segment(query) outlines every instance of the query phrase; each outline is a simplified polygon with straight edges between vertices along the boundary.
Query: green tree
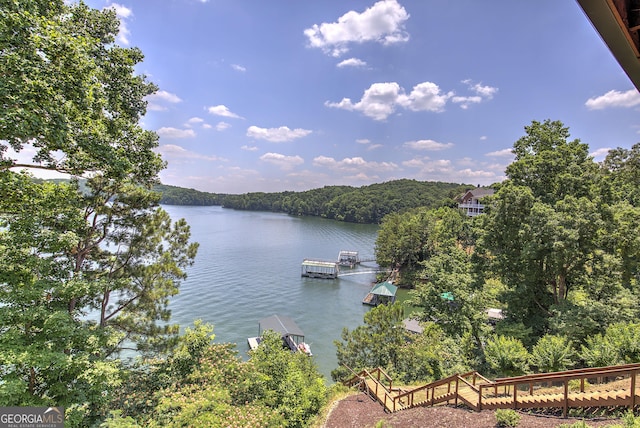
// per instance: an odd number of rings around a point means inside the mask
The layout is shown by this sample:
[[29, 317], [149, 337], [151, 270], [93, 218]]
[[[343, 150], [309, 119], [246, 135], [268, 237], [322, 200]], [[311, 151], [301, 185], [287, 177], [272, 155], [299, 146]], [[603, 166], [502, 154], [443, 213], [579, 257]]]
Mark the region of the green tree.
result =
[[351, 373], [342, 366], [345, 365], [355, 372], [365, 369], [380, 367], [392, 369], [397, 366], [399, 359], [399, 351], [407, 339], [407, 333], [403, 326], [404, 310], [400, 303], [395, 303], [391, 305], [381, 305], [366, 313], [364, 317], [364, 325], [357, 327], [351, 332], [345, 327], [342, 332], [341, 341], [335, 341], [339, 367], [332, 372], [333, 379], [338, 380], [344, 377], [349, 377]]
[[256, 350], [252, 351], [248, 370], [256, 375], [255, 381], [262, 389], [261, 393], [257, 394], [257, 401], [274, 410], [284, 418], [285, 422], [282, 426], [295, 427], [301, 427], [306, 426], [310, 419], [317, 414], [326, 401], [327, 397], [327, 390], [323, 380], [311, 358], [301, 352], [291, 353], [290, 349], [282, 347], [282, 339], [279, 334], [272, 332], [266, 332], [260, 345]]
[[609, 215], [594, 191], [597, 178], [597, 166], [588, 155], [588, 147], [577, 140], [568, 141], [568, 130], [559, 122], [546, 121], [542, 123], [534, 121], [531, 126], [525, 127], [527, 134], [514, 144], [515, 161], [506, 168], [508, 178], [490, 200], [486, 216], [481, 220], [483, 232], [479, 241], [478, 252], [488, 266], [489, 275], [497, 275], [508, 288], [503, 298], [508, 305], [508, 321], [531, 329], [534, 337], [540, 337], [548, 331], [548, 323], [554, 308], [565, 308], [571, 290], [585, 287], [589, 271], [602, 268], [597, 265], [609, 222]]
[[574, 365], [574, 357], [575, 353], [570, 342], [566, 337], [550, 335], [546, 335], [539, 339], [532, 349], [530, 357], [530, 365], [536, 367], [539, 372], [552, 372], [563, 371]]
[[[154, 150], [157, 146], [157, 134], [142, 129], [138, 123], [146, 108], [144, 97], [157, 89], [133, 70], [143, 57], [138, 49], [122, 48], [113, 43], [119, 26], [113, 10], [96, 11], [81, 3], [18, 0], [8, 3], [0, 13], [0, 66], [4, 71], [0, 84], [0, 102], [4, 109], [0, 119], [0, 259], [2, 263], [0, 317], [3, 321], [0, 356], [0, 395], [3, 405], [65, 405], [70, 425], [87, 425], [101, 417], [108, 402], [121, 381], [120, 363], [113, 358], [126, 342], [139, 350], [167, 349], [177, 330], [166, 325], [168, 297], [176, 293], [186, 267], [192, 262], [198, 245], [189, 243], [189, 228], [182, 220], [173, 224], [164, 211], [157, 209], [158, 195], [149, 191], [164, 163]], [[41, 168], [72, 174], [71, 183], [41, 183], [13, 170], [18, 167]], [[8, 156], [8, 147], [18, 152], [31, 147], [37, 152], [30, 163], [21, 164]], [[81, 193], [77, 177], [89, 176], [86, 188]]]
[[496, 336], [488, 339], [485, 349], [485, 358], [490, 368], [499, 375], [506, 376], [514, 376], [524, 374], [528, 369], [529, 354], [526, 349], [520, 341], [510, 337], [500, 336]]
[[420, 310], [416, 316], [423, 321], [436, 321], [449, 337], [460, 337], [466, 332], [470, 332], [478, 348], [482, 350], [484, 332], [487, 328], [487, 317], [486, 310], [489, 306], [489, 292], [484, 291], [482, 287], [477, 284], [472, 273], [471, 258], [467, 252], [456, 246], [452, 246], [446, 250], [442, 250], [423, 263], [423, 269], [417, 274], [421, 281], [411, 293], [411, 304]]

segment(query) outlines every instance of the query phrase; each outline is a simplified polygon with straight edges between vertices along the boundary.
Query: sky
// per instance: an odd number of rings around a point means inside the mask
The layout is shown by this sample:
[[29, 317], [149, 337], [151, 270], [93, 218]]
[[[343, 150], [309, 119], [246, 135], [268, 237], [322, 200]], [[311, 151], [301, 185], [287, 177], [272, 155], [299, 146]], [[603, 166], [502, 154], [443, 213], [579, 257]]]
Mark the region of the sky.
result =
[[301, 191], [331, 185], [360, 186], [403, 178], [483, 185], [503, 181], [505, 168], [513, 159], [511, 148], [532, 121], [561, 120], [569, 129], [572, 137], [587, 143], [594, 158], [601, 161], [609, 148], [630, 147], [640, 140], [640, 96], [575, 0], [541, 0], [535, 1], [345, 0], [117, 0], [88, 0], [93, 8], [114, 7], [121, 20], [118, 44], [140, 48], [146, 57], [136, 70], [158, 85], [159, 91], [148, 99], [148, 110], [141, 125], [159, 134], [159, 151], [169, 165], [160, 175], [162, 183], [218, 193]]

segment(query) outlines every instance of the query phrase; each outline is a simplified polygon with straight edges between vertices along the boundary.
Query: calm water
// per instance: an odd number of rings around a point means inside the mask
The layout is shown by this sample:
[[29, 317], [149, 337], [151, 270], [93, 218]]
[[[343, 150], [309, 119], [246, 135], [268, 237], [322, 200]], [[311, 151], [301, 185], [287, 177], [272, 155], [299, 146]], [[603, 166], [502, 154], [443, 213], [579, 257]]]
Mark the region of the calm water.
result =
[[[200, 246], [195, 263], [188, 271], [188, 279], [182, 284], [180, 293], [171, 300], [172, 320], [184, 327], [191, 325], [197, 318], [214, 325], [215, 342], [235, 342], [242, 356], [246, 358], [247, 338], [258, 334], [258, 320], [277, 313], [292, 318], [305, 333], [305, 339], [310, 344], [317, 365], [328, 380], [337, 363], [333, 341], [339, 339], [343, 327], [354, 328], [363, 323], [363, 314], [371, 308], [361, 303], [375, 279], [375, 274], [369, 273], [345, 276], [336, 280], [301, 278], [301, 263], [304, 258], [336, 260], [340, 250], [354, 250], [359, 252], [361, 258], [373, 258], [378, 226], [350, 224], [310, 217], [295, 217], [274, 213], [237, 211], [215, 207], [162, 206], [174, 219], [185, 218], [191, 227], [192, 240], [199, 242]], [[348, 272], [372, 271], [375, 267], [372, 262]]]

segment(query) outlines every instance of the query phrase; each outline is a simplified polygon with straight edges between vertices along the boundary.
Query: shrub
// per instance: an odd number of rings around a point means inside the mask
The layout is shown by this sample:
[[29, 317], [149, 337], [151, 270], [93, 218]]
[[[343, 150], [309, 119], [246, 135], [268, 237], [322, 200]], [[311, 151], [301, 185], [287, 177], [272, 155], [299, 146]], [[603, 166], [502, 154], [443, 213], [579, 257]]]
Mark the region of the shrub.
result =
[[495, 413], [498, 427], [516, 427], [520, 420], [521, 416], [516, 411], [509, 409], [498, 409]]
[[587, 424], [583, 421], [578, 421], [572, 424], [564, 424], [558, 425], [558, 427], [556, 428], [591, 428], [591, 426]]

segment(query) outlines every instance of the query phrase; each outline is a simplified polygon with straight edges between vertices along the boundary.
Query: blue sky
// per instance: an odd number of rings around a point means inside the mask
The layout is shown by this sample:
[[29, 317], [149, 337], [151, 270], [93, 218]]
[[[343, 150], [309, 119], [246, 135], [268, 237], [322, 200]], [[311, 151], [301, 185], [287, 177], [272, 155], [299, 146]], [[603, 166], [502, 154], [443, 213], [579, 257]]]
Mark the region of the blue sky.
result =
[[504, 168], [512, 159], [510, 149], [532, 120], [558, 119], [570, 128], [571, 136], [588, 144], [597, 161], [612, 147], [631, 147], [640, 138], [640, 96], [575, 1], [380, 0], [255, 1], [242, 0], [121, 0], [117, 3], [93, 0], [87, 2], [94, 8], [114, 7], [122, 21], [118, 43], [141, 48], [146, 57], [138, 70], [159, 86], [159, 92], [151, 98], [143, 126], [160, 134], [160, 150], [169, 167], [160, 175], [163, 183], [219, 193], [298, 191], [336, 184], [357, 186], [403, 178], [487, 185], [504, 179]]

